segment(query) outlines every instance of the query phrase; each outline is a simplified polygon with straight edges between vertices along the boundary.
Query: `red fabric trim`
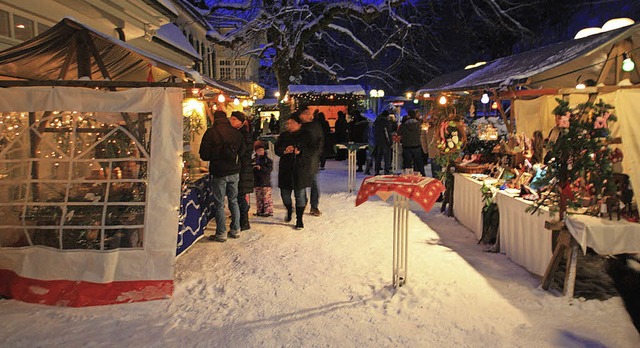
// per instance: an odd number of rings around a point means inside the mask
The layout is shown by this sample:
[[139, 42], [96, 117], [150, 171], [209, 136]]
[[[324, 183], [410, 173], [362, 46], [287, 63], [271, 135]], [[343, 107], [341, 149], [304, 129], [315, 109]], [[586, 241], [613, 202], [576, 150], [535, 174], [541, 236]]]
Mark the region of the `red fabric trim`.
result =
[[171, 297], [173, 290], [173, 280], [153, 280], [119, 281], [108, 283], [97, 283], [82, 281], [58, 280], [41, 280], [23, 277], [10, 270], [0, 269], [0, 295], [25, 302], [59, 306], [79, 307], [104, 305], [164, 299]]
[[380, 176], [374, 176], [366, 177], [363, 181], [357, 195], [355, 205], [358, 206], [368, 200], [369, 197], [375, 195], [378, 191], [395, 192], [416, 202], [426, 211], [430, 211], [441, 193], [445, 191], [445, 187], [440, 180], [418, 176], [404, 176], [382, 175]]

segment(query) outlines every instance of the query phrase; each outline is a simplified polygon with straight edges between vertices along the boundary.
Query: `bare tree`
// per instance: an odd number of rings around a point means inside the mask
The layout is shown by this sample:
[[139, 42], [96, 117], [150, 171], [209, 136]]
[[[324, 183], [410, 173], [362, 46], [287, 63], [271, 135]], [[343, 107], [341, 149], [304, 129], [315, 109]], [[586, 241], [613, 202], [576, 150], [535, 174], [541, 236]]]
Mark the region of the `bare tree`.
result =
[[[384, 81], [390, 77], [385, 71], [367, 68], [355, 69], [328, 59], [337, 51], [360, 54], [362, 61], [374, 60], [383, 56], [386, 50], [403, 51], [403, 41], [413, 26], [396, 13], [397, 9], [405, 0], [385, 0], [375, 4], [367, 1], [261, 0], [246, 0], [241, 2], [223, 1], [209, 2], [210, 10], [207, 17], [217, 29], [209, 32], [209, 37], [218, 44], [232, 49], [244, 55], [257, 55], [270, 63], [275, 75], [280, 93], [284, 95], [289, 84], [301, 82], [303, 74], [308, 71], [320, 71], [339, 82], [352, 81], [364, 78], [378, 78]], [[256, 48], [255, 42], [265, 43]], [[360, 71], [354, 77], [353, 71]]]

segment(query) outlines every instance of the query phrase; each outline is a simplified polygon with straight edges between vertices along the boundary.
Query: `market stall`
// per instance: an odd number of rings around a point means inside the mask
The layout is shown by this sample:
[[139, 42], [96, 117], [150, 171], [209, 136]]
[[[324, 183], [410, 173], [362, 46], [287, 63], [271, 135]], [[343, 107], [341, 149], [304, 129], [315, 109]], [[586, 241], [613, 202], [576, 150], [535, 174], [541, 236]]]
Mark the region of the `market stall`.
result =
[[[192, 147], [192, 130], [183, 134], [183, 126], [197, 119], [188, 114], [183, 116], [184, 96], [194, 94], [207, 86], [192, 79], [197, 73], [96, 31], [68, 17], [50, 29], [32, 39], [0, 53], [0, 195], [0, 295], [28, 302], [68, 306], [87, 306], [161, 299], [172, 295], [177, 231], [180, 227], [181, 178], [197, 167], [188, 165], [186, 148]], [[203, 222], [206, 218], [206, 208], [183, 220]], [[178, 234], [180, 251], [194, 240]], [[188, 215], [191, 206], [186, 206], [182, 215]]]

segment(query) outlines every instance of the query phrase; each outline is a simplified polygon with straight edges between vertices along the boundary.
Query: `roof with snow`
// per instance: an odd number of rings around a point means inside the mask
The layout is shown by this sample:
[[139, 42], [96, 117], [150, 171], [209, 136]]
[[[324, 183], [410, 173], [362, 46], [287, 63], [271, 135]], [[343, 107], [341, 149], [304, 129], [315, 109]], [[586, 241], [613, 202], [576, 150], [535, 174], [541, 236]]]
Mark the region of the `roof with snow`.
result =
[[[578, 80], [583, 81], [590, 79], [597, 81], [606, 64], [609, 54], [614, 46], [624, 41], [621, 45], [625, 51], [632, 52], [640, 50], [640, 24], [594, 35], [583, 38], [566, 41], [505, 57], [499, 58], [475, 69], [457, 71], [435, 78], [417, 92], [421, 93], [502, 87], [517, 85], [526, 85], [536, 88], [564, 88], [576, 85]], [[616, 69], [612, 69], [609, 75], [604, 77], [604, 83], [608, 85], [615, 85]], [[633, 83], [640, 83], [640, 75], [636, 72], [630, 76]], [[621, 53], [615, 58], [621, 61]], [[640, 52], [635, 54], [640, 58]]]
[[156, 38], [166, 43], [176, 49], [198, 60], [202, 60], [201, 56], [195, 49], [184, 35], [178, 26], [172, 23], [167, 23], [169, 24], [162, 25], [156, 32], [154, 39]]
[[366, 96], [365, 90], [362, 86], [358, 85], [289, 85], [288, 90], [290, 95], [303, 94], [317, 94], [321, 95], [338, 94], [349, 94], [361, 96]]
[[[29, 40], [0, 52], [0, 79], [16, 79], [40, 81], [55, 80], [78, 80], [79, 61], [85, 62], [92, 80], [133, 81], [148, 81], [150, 68], [155, 81], [162, 81], [173, 76], [183, 80], [193, 80], [193, 70], [169, 60], [137, 48], [113, 37], [109, 36], [67, 17], [48, 30]], [[84, 61], [80, 57], [86, 57]]]
[[249, 96], [249, 93], [238, 87], [234, 85], [220, 81], [215, 80], [207, 76], [201, 75], [201, 77], [204, 83], [216, 89], [220, 90], [233, 96]]

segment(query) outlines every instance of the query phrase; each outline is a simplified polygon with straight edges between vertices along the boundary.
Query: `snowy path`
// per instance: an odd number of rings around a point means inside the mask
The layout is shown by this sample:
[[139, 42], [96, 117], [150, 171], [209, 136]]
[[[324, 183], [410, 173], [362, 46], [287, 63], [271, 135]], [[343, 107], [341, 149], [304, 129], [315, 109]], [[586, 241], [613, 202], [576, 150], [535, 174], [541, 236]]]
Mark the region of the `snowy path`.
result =
[[177, 261], [174, 297], [170, 300], [91, 308], [55, 308], [9, 301], [0, 301], [0, 315], [4, 322], [0, 329], [0, 346], [13, 347], [105, 346], [168, 347], [276, 347], [324, 346], [341, 347], [558, 347], [640, 347], [640, 340], [618, 297], [605, 301], [569, 301], [539, 289], [539, 279], [500, 254], [483, 253], [473, 234], [452, 219], [439, 214], [438, 205], [430, 212], [422, 212], [413, 203], [409, 223], [409, 265], [408, 284], [396, 290], [391, 287], [392, 206], [375, 198], [355, 209], [355, 197], [342, 192], [346, 187], [346, 163], [330, 161], [320, 177], [324, 194], [321, 199], [322, 217], [305, 216], [305, 230], [297, 231], [281, 221], [284, 211], [275, 188], [276, 216], [252, 219], [252, 230], [244, 233], [241, 238], [221, 244], [202, 240]]

